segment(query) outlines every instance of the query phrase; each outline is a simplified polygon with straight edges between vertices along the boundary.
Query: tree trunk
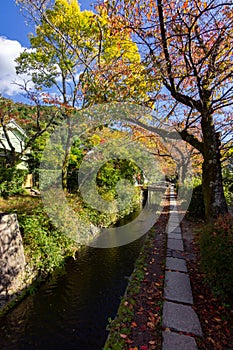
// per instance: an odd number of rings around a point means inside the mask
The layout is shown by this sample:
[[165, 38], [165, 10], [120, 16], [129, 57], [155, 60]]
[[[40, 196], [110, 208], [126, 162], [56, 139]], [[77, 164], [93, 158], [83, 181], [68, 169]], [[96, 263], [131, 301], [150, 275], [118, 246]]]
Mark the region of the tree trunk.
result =
[[64, 192], [67, 192], [68, 178], [68, 168], [70, 155], [71, 151], [72, 141], [72, 129], [70, 124], [70, 120], [68, 118], [67, 123], [68, 124], [67, 131], [67, 136], [65, 150], [65, 155], [62, 168], [62, 184]]
[[215, 132], [212, 116], [210, 115], [203, 115], [202, 118], [202, 128], [204, 148], [203, 149], [203, 157], [204, 159], [202, 169], [202, 182], [203, 194], [205, 206], [205, 215], [207, 221], [211, 221], [217, 218], [221, 214], [227, 213], [228, 209], [225, 198], [223, 189], [222, 174], [221, 160], [220, 149], [220, 143], [219, 134]]

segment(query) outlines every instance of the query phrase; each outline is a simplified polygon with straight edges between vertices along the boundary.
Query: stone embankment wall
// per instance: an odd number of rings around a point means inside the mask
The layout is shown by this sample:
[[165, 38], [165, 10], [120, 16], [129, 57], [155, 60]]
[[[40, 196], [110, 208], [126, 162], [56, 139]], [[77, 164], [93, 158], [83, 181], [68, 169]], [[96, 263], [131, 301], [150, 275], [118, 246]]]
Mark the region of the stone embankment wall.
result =
[[25, 269], [25, 259], [23, 245], [16, 214], [8, 214], [2, 213], [0, 216], [0, 308], [10, 299], [12, 295], [18, 291], [23, 288], [24, 283]]

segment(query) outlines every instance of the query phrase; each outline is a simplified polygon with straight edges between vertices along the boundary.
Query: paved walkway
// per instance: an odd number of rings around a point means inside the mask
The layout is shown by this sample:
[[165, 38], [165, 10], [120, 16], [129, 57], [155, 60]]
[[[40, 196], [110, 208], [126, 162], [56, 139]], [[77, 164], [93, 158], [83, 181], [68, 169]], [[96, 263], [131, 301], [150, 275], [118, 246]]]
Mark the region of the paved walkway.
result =
[[167, 229], [167, 249], [166, 266], [164, 292], [165, 301], [163, 307], [163, 318], [162, 325], [165, 330], [163, 333], [163, 343], [162, 350], [198, 350], [194, 336], [202, 336], [202, 329], [197, 315], [192, 307], [193, 303], [193, 299], [189, 276], [184, 255], [184, 248], [177, 207], [173, 189], [171, 189], [170, 196], [170, 214]]

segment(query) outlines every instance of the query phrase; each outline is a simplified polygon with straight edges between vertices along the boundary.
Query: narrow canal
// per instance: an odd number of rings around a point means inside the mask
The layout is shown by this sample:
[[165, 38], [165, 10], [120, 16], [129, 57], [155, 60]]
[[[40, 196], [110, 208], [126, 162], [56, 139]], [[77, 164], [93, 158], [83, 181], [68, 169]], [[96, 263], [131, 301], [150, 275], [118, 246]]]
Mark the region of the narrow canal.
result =
[[26, 298], [5, 316], [0, 321], [0, 350], [32, 350], [36, 349], [47, 350], [63, 350], [67, 349], [84, 350], [101, 350], [104, 345], [107, 335], [106, 327], [109, 318], [114, 318], [120, 302], [120, 298], [124, 293], [128, 281], [127, 277], [132, 273], [135, 261], [140, 251], [144, 238], [142, 237], [129, 244], [114, 248], [105, 249], [88, 247], [79, 253], [76, 260], [71, 259], [67, 262], [64, 274], [59, 276], [54, 275], [33, 295]]

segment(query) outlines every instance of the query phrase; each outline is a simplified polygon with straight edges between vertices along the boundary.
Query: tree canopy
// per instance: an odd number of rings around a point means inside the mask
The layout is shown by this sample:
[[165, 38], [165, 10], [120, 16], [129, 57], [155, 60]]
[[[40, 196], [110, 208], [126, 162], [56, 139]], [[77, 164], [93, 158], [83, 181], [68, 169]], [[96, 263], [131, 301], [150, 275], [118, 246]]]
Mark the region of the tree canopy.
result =
[[131, 34], [134, 41], [139, 46], [143, 61], [154, 78], [160, 80], [163, 86], [158, 95], [157, 91], [151, 96], [156, 114], [163, 120], [173, 125], [180, 134], [182, 138], [203, 155], [203, 187], [207, 218], [216, 216], [227, 211], [222, 188], [221, 167], [221, 157], [220, 150], [231, 140], [232, 130], [232, 116], [230, 107], [233, 102], [233, 88], [232, 79], [233, 75], [232, 12], [232, 1], [222, 2], [211, 0], [205, 2], [196, 0], [184, 1], [154, 1], [148, 0], [142, 1], [136, 0], [130, 1], [114, 1], [108, 0], [101, 5], [107, 9], [109, 15], [117, 28], [126, 27], [131, 29]]
[[231, 110], [233, 91], [232, 79], [233, 75], [232, 10], [232, 1], [220, 2], [216, 0], [201, 1], [197, 0], [178, 1], [148, 0], [108, 0], [98, 4], [96, 8], [97, 13], [90, 11], [81, 11], [77, 1], [59, 0], [54, 1], [44, 0], [18, 0], [22, 8], [27, 9], [37, 26], [36, 33], [31, 39], [32, 50], [22, 53], [18, 60], [18, 73], [30, 73], [38, 91], [55, 86], [62, 99], [63, 104], [81, 108], [92, 104], [115, 101], [135, 101], [153, 108], [156, 121], [137, 118], [131, 122], [157, 133], [162, 124], [172, 126], [186, 142], [199, 152], [203, 158], [202, 173], [203, 192], [205, 201], [206, 217], [210, 219], [227, 212], [222, 183], [222, 150], [228, 147], [233, 130]]
[[[112, 26], [106, 11], [102, 8], [96, 13], [89, 11], [81, 11], [77, 0], [57, 0], [52, 4], [45, 1], [41, 7], [39, 2], [29, 1], [18, 1], [22, 6], [26, 6], [36, 21], [36, 34], [30, 36], [31, 49], [24, 51], [17, 60], [17, 74], [26, 73], [31, 76], [37, 90], [50, 91], [52, 87], [56, 89], [58, 99], [62, 98], [63, 103], [77, 108], [85, 107], [93, 103], [97, 103], [116, 100], [131, 99], [139, 100], [148, 88], [148, 83], [145, 79], [144, 68], [141, 61], [137, 46], [131, 39], [129, 30], [116, 31]], [[48, 98], [43, 94], [45, 102]], [[46, 4], [52, 5], [47, 8]]]

